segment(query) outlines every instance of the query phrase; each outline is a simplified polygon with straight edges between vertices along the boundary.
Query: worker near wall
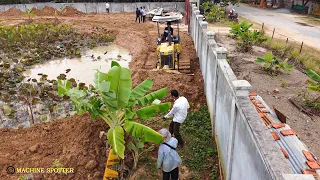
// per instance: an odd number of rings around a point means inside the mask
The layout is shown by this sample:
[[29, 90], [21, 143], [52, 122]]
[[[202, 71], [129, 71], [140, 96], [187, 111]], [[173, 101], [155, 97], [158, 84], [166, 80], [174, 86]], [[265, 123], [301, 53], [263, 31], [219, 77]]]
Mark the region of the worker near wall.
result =
[[145, 5], [142, 10], [142, 18], [144, 24], [146, 20], [146, 12]]
[[171, 32], [171, 36], [173, 36], [173, 27], [172, 29], [171, 24], [169, 21], [167, 24], [167, 27], [165, 27], [163, 35], [165, 41], [168, 41], [169, 30]]
[[141, 6], [140, 9], [140, 21], [143, 22], [143, 16], [142, 18], [143, 10]]
[[178, 180], [179, 178], [179, 166], [181, 165], [182, 161], [179, 155], [176, 150], [177, 144], [178, 144], [178, 140], [176, 138], [172, 137], [171, 138], [171, 134], [165, 127], [158, 132], [165, 137], [165, 142], [160, 145], [159, 148], [158, 153], [157, 168], [162, 168], [163, 174], [163, 180], [168, 180], [172, 179], [173, 180]]
[[138, 19], [139, 23], [140, 23], [140, 12], [139, 8], [136, 8], [136, 21], [135, 21], [136, 23]]
[[174, 134], [175, 138], [179, 139], [178, 140], [178, 144], [182, 149], [184, 146], [184, 142], [179, 132], [180, 126], [185, 120], [187, 116], [188, 109], [190, 108], [188, 101], [185, 97], [181, 96], [179, 96], [179, 94], [177, 90], [172, 90], [171, 93], [172, 98], [175, 100], [174, 104], [171, 110], [168, 114], [163, 117], [166, 118], [170, 118], [171, 116], [175, 116], [174, 117], [170, 124], [169, 130], [171, 134]]
[[106, 2], [106, 12], [110, 13], [109, 12], [109, 8], [110, 6], [108, 2]]

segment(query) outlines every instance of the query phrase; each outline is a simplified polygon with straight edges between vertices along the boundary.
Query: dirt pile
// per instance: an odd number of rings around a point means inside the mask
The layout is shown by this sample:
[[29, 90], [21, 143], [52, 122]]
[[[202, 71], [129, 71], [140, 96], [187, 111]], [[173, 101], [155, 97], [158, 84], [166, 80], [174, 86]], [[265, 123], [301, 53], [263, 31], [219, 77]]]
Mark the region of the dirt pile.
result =
[[56, 159], [62, 164], [64, 168], [74, 168], [74, 173], [65, 175], [63, 174], [45, 174], [46, 179], [88, 179], [89, 176], [94, 177], [93, 179], [102, 179], [102, 176], [106, 160], [106, 150], [104, 141], [99, 139], [99, 135], [100, 131], [107, 131], [107, 125], [103, 120], [99, 119], [95, 121], [91, 120], [90, 115], [85, 115], [81, 117], [75, 116], [71, 118], [58, 120], [50, 123], [37, 124], [32, 128], [16, 130], [12, 129], [0, 129], [0, 133], [1, 137], [0, 142], [3, 146], [0, 147], [0, 168], [1, 172], [0, 179], [17, 179], [23, 174], [7, 175], [6, 168], [10, 166], [25, 168], [30, 167], [49, 168], [53, 167], [54, 162]]
[[67, 7], [64, 8], [61, 13], [62, 16], [80, 16], [84, 14], [85, 13], [83, 13], [72, 7], [67, 6]]
[[51, 16], [60, 15], [60, 12], [54, 8], [52, 7], [46, 6], [40, 11], [39, 15], [42, 16]]
[[23, 15], [23, 12], [20, 10], [15, 8], [11, 8], [9, 9], [2, 14], [5, 16], [18, 16]]
[[0, 17], [3, 13], [0, 9]]
[[31, 11], [32, 13], [38, 16], [40, 15], [41, 11], [40, 10], [36, 8], [32, 8]]

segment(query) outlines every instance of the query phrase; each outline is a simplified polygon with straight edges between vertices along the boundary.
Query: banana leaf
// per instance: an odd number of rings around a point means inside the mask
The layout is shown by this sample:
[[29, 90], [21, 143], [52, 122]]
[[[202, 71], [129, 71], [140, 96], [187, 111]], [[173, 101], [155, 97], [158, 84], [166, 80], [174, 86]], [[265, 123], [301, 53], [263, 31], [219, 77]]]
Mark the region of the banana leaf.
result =
[[124, 125], [124, 127], [125, 131], [135, 137], [140, 138], [141, 138], [143, 142], [151, 142], [159, 144], [163, 142], [164, 138], [163, 136], [149, 127], [132, 120], [127, 120]]
[[162, 89], [155, 91], [147, 95], [142, 97], [143, 98], [138, 99], [138, 104], [142, 106], [144, 106], [151, 103], [156, 99], [161, 99], [167, 96], [167, 88], [162, 88]]
[[168, 103], [156, 104], [150, 106], [144, 107], [136, 111], [137, 116], [141, 119], [144, 120], [146, 120], [154, 116], [158, 113], [169, 112], [167, 111], [171, 108], [171, 104], [169, 101]]
[[63, 95], [65, 94], [70, 90], [71, 82], [67, 80], [63, 82], [62, 81], [61, 79], [58, 79], [58, 93], [59, 95]]
[[153, 85], [153, 81], [149, 78], [145, 80], [133, 89], [131, 93], [131, 98], [133, 98], [137, 99], [142, 97], [151, 89]]
[[114, 66], [109, 70], [108, 77], [108, 78], [111, 84], [110, 85], [110, 91], [114, 91], [116, 94], [116, 98], [118, 98], [114, 101], [118, 102], [113, 104], [116, 105], [112, 108], [119, 109], [123, 107], [127, 104], [131, 93], [132, 85], [131, 73], [129, 69], [120, 67], [121, 66]]
[[319, 83], [320, 83], [320, 75], [313, 71], [314, 70], [306, 69], [305, 71], [308, 76], [313, 80]]
[[125, 144], [124, 137], [124, 132], [121, 126], [117, 126], [114, 128], [109, 129], [108, 134], [108, 143], [110, 144], [114, 151], [120, 158], [124, 159]]

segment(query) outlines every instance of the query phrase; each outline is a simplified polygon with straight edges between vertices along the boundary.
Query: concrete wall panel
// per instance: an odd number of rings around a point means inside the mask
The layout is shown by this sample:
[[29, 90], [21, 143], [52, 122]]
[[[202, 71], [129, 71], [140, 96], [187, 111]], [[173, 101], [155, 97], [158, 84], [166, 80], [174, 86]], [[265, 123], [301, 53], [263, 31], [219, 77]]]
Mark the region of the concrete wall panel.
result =
[[110, 11], [113, 12], [122, 12], [123, 10], [123, 3], [110, 3]]
[[136, 4], [134, 3], [123, 3], [124, 8], [124, 12], [135, 12], [136, 10]]

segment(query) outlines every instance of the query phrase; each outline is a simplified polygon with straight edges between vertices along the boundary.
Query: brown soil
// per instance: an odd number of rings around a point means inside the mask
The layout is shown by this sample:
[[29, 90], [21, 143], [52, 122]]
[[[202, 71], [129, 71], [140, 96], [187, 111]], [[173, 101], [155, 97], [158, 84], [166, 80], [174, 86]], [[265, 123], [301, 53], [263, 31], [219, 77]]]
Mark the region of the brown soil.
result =
[[54, 8], [53, 7], [45, 6], [39, 13], [40, 16], [55, 16], [57, 12], [57, 15], [60, 15], [60, 12]]
[[[66, 119], [55, 121], [50, 123], [38, 124], [31, 128], [18, 130], [10, 129], [1, 129], [0, 132], [2, 138], [0, 140], [1, 144], [0, 149], [0, 164], [1, 174], [0, 179], [17, 179], [20, 175], [7, 175], [6, 169], [8, 165], [24, 168], [31, 167], [48, 168], [53, 167], [53, 164], [56, 159], [65, 167], [74, 168], [75, 173], [66, 175], [46, 174], [46, 179], [86, 179], [90, 176], [93, 177], [94, 173], [98, 172], [102, 173], [104, 171], [104, 167], [106, 160], [106, 156], [105, 143], [99, 139], [99, 135], [100, 131], [104, 131], [108, 128], [102, 119], [92, 121], [89, 115], [85, 115], [81, 117], [77, 116]], [[88, 169], [85, 168], [86, 164], [92, 160], [96, 161], [99, 164], [95, 167]], [[101, 178], [101, 177], [96, 177], [96, 179]]]
[[0, 9], [0, 17], [3, 13]]
[[[320, 143], [318, 140], [320, 136], [320, 116], [314, 116], [310, 117], [302, 112], [287, 99], [295, 97], [299, 90], [306, 89], [307, 86], [306, 81], [309, 77], [297, 69], [293, 69], [292, 73], [283, 73], [276, 76], [269, 76], [262, 68], [262, 64], [256, 63], [254, 62], [257, 57], [263, 57], [267, 49], [260, 47], [254, 47], [252, 53], [242, 53], [235, 50], [236, 44], [234, 40], [224, 35], [218, 35], [217, 40], [218, 44], [227, 48], [228, 50], [228, 58], [230, 62], [230, 65], [238, 79], [243, 79], [249, 81], [253, 88], [253, 91], [257, 92], [270, 107], [274, 106], [285, 115], [288, 117], [287, 122], [290, 126], [293, 129], [297, 132], [298, 136], [317, 157], [320, 157]], [[279, 93], [272, 93], [275, 88], [279, 89]], [[287, 83], [287, 87], [283, 85]]]
[[[19, 167], [51, 167], [54, 160], [57, 159], [66, 167], [70, 167], [75, 168], [76, 173], [67, 175], [46, 175], [48, 179], [87, 179], [95, 174], [98, 175], [103, 173], [106, 161], [105, 154], [105, 145], [103, 141], [98, 138], [99, 132], [108, 128], [101, 120], [91, 121], [89, 116], [85, 115], [82, 117], [76, 116], [72, 118], [60, 120], [44, 124], [38, 124], [31, 128], [20, 130], [12, 130], [4, 129], [0, 130], [0, 168], [2, 172], [0, 179], [17, 179], [18, 176], [8, 176], [6, 172], [6, 167], [12, 165]], [[141, 82], [146, 78], [150, 78], [154, 80], [153, 90], [165, 87], [169, 90], [176, 89], [189, 100], [191, 107], [196, 108], [205, 103], [204, 89], [202, 77], [191, 38], [186, 32], [180, 32], [182, 48], [181, 61], [192, 63], [192, 75], [170, 73], [163, 71], [146, 68], [150, 66], [155, 67], [156, 61], [156, 56], [155, 51], [156, 47], [157, 29], [156, 24], [149, 22], [142, 24], [135, 23], [135, 13], [112, 13], [107, 14], [87, 15], [79, 17], [57, 17], [61, 23], [66, 23], [75, 22], [77, 28], [82, 32], [89, 33], [96, 30], [96, 26], [102, 26], [106, 28], [106, 31], [116, 36], [115, 44], [122, 46], [130, 51], [132, 58], [130, 65], [134, 86]], [[21, 19], [13, 19], [2, 16], [3, 24], [17, 24], [21, 23]], [[95, 169], [88, 170], [83, 167], [91, 160], [96, 160], [99, 165]], [[46, 23], [55, 19], [47, 18], [33, 17], [34, 22]], [[28, 149], [35, 145], [40, 145], [37, 152], [31, 153]], [[170, 100], [169, 94], [165, 100]], [[96, 177], [92, 179], [102, 179]]]
[[32, 13], [38, 16], [41, 14], [41, 10], [40, 10], [36, 8], [32, 8], [31, 11], [32, 9]]
[[24, 13], [20, 10], [15, 8], [11, 8], [7, 10], [8, 11], [3, 12], [3, 16], [19, 16], [23, 14]]
[[68, 6], [64, 8], [61, 13], [62, 16], [77, 16], [85, 14], [81, 12], [74, 8]]

